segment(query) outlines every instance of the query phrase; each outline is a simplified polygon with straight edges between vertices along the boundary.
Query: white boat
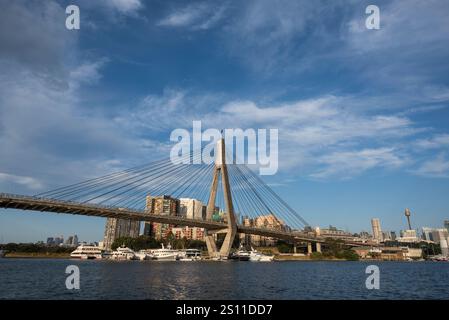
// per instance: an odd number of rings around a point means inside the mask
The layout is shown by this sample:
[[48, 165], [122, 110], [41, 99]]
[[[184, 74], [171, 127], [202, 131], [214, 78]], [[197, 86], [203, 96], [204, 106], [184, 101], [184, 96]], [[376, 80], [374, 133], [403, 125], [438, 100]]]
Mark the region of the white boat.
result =
[[228, 259], [228, 257], [224, 256], [219, 256], [215, 257], [212, 257], [211, 260], [216, 261], [227, 261]]
[[242, 261], [249, 261], [250, 257], [250, 252], [246, 250], [243, 246], [244, 245], [240, 245], [240, 246], [239, 250], [231, 255], [231, 259]]
[[98, 247], [97, 246], [85, 245], [79, 245], [70, 255], [71, 258], [84, 259], [101, 259], [103, 258], [102, 254], [102, 250]]
[[274, 256], [265, 255], [265, 254], [259, 252], [251, 247], [250, 255], [250, 259], [248, 260], [255, 262], [269, 262], [273, 261], [274, 257]]
[[117, 250], [112, 252], [111, 260], [132, 260], [136, 259], [136, 255], [135, 255], [134, 251], [127, 247], [122, 246], [122, 247], [117, 248]]
[[188, 249], [184, 251], [181, 256], [178, 256], [180, 261], [196, 261], [201, 260], [201, 251], [197, 249]]
[[177, 259], [180, 254], [178, 250], [172, 250], [170, 244], [169, 244], [166, 249], [162, 243], [162, 248], [160, 249], [153, 250], [153, 253], [151, 258], [154, 260], [158, 260], [173, 261]]
[[145, 260], [149, 260], [151, 257], [151, 256], [147, 254], [146, 250], [140, 250], [139, 252], [135, 253], [135, 255], [137, 259], [137, 260], [141, 260], [141, 261]]

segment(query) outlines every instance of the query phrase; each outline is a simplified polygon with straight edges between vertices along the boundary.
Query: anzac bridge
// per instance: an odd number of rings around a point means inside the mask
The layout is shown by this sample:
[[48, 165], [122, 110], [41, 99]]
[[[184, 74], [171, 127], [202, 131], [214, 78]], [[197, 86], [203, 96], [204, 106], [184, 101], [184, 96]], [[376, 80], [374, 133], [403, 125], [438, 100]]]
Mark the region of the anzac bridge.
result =
[[[295, 244], [306, 243], [310, 254], [313, 243], [317, 251], [321, 251], [321, 245], [326, 239], [309, 230], [309, 224], [250, 169], [246, 165], [238, 164], [226, 158], [224, 138], [217, 142], [215, 153], [215, 161], [209, 165], [196, 163], [201, 154], [192, 152], [175, 164], [169, 158], [68, 186], [32, 196], [25, 196], [0, 193], [0, 208], [4, 208], [114, 218], [161, 223], [174, 225], [204, 228], [207, 247], [210, 257], [224, 257], [229, 255], [235, 236], [239, 233], [269, 237], [286, 240]], [[165, 215], [148, 212], [145, 200], [147, 195], [169, 195], [176, 198], [188, 197], [199, 200], [207, 204], [206, 217], [196, 219], [173, 215]], [[243, 221], [250, 219], [264, 218], [269, 216], [277, 223], [260, 226], [251, 226]], [[219, 249], [214, 236], [217, 232], [224, 234], [224, 241]], [[346, 241], [347, 246], [356, 246], [361, 244]], [[221, 211], [221, 219], [216, 219], [217, 208]]]

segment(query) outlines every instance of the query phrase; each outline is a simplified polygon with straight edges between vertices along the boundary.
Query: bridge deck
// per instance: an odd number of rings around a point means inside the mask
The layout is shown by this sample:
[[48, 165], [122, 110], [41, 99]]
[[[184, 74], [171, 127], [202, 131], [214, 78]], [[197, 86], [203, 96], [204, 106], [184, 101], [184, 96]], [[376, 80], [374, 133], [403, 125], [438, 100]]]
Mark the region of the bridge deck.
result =
[[[98, 205], [73, 202], [25, 196], [0, 193], [0, 208], [5, 208], [57, 213], [116, 218], [143, 221], [172, 224], [177, 225], [204, 228], [211, 231], [224, 229], [227, 228], [227, 224], [222, 222], [187, 218], [176, 216], [161, 215], [151, 214], [147, 212], [123, 208], [109, 207]], [[325, 242], [326, 238], [307, 235], [299, 232], [290, 232], [272, 229], [250, 227], [238, 225], [237, 230], [240, 233], [250, 234], [270, 237], [292, 241], [319, 242]], [[347, 242], [348, 245], [360, 246], [365, 244]]]

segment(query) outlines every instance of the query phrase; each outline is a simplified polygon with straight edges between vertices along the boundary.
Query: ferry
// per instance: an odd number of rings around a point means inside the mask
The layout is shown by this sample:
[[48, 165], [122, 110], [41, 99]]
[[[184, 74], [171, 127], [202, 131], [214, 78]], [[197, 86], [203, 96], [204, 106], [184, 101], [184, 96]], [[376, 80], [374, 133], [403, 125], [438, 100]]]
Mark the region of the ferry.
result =
[[79, 245], [70, 255], [71, 258], [84, 259], [101, 259], [103, 258], [102, 254], [102, 250], [98, 247], [97, 246], [85, 245]]
[[116, 251], [113, 251], [111, 257], [112, 260], [135, 260], [136, 258], [135, 252], [129, 248], [127, 247], [122, 246], [122, 247], [117, 248]]
[[160, 249], [153, 250], [153, 253], [151, 259], [155, 260], [174, 261], [180, 256], [180, 255], [179, 251], [171, 249], [171, 245], [169, 244], [166, 249], [162, 243], [162, 248]]

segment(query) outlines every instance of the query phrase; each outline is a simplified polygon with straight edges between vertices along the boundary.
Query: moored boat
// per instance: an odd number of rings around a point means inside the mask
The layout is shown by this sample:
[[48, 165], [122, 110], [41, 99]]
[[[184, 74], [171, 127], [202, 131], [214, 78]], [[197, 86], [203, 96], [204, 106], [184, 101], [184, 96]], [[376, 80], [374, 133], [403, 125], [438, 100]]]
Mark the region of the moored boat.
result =
[[266, 255], [260, 252], [259, 252], [251, 247], [250, 256], [250, 261], [255, 262], [269, 262], [273, 261], [274, 257], [273, 255]]
[[87, 245], [79, 245], [70, 255], [71, 258], [82, 259], [102, 259], [102, 251], [99, 247], [95, 246]]
[[178, 257], [180, 255], [179, 251], [175, 250], [172, 249], [170, 244], [169, 244], [166, 249], [162, 243], [162, 248], [160, 249], [153, 250], [153, 251], [151, 259], [156, 260], [171, 261], [175, 261]]
[[122, 246], [122, 247], [117, 248], [117, 250], [112, 252], [111, 259], [114, 260], [135, 260], [136, 258], [135, 252], [129, 248], [127, 247]]

